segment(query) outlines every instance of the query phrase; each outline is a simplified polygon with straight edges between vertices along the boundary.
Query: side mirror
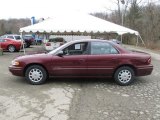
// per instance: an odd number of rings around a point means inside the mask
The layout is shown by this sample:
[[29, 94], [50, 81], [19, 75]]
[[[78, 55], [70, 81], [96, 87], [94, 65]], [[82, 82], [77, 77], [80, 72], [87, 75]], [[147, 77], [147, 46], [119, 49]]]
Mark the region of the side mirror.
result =
[[57, 56], [62, 57], [64, 55], [63, 51], [59, 51], [57, 55]]

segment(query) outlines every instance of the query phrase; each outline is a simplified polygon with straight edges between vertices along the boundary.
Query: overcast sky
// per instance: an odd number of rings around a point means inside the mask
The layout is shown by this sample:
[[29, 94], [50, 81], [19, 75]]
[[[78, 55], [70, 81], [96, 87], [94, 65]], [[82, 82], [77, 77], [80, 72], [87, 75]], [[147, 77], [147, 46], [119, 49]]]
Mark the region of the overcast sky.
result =
[[[102, 12], [110, 12], [110, 9], [113, 10], [117, 8], [116, 4], [114, 2], [118, 0], [1, 0], [0, 11], [0, 19], [19, 18], [30, 18], [34, 15], [37, 19], [42, 18], [46, 18], [61, 14], [66, 14], [72, 12], [70, 11], [77, 12], [87, 13]], [[143, 4], [148, 2], [149, 1], [156, 1], [156, 3], [160, 1], [160, 0], [141, 0], [145, 3], [141, 3]]]
[[73, 11], [85, 13], [89, 13], [98, 12], [102, 11], [102, 12], [106, 11], [106, 8], [110, 9], [114, 9], [115, 4], [112, 2], [116, 0], [1, 0], [0, 11], [0, 19], [17, 18], [30, 18], [33, 16], [35, 16], [37, 18], [44, 18], [51, 17], [56, 14], [61, 14], [65, 13], [66, 14], [69, 12]]

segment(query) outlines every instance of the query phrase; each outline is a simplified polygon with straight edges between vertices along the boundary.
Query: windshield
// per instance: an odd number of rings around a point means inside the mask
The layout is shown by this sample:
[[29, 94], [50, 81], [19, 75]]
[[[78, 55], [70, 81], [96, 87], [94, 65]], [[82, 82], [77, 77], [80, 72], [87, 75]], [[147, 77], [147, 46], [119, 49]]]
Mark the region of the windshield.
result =
[[0, 36], [0, 38], [6, 38], [6, 36]]
[[54, 54], [58, 51], [64, 48], [65, 48], [65, 45], [67, 47], [70, 43], [71, 42], [67, 43], [66, 43], [55, 49], [49, 52], [48, 54]]

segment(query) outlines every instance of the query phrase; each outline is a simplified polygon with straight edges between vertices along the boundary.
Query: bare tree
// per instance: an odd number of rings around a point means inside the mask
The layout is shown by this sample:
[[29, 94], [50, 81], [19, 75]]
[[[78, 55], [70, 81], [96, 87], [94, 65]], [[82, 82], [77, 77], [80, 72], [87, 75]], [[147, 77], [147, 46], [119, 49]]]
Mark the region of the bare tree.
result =
[[30, 25], [30, 19], [26, 18], [27, 19], [14, 19], [4, 20], [0, 20], [0, 35], [2, 35], [8, 33], [13, 33], [18, 34], [19, 33], [19, 29], [22, 27], [24, 27]]

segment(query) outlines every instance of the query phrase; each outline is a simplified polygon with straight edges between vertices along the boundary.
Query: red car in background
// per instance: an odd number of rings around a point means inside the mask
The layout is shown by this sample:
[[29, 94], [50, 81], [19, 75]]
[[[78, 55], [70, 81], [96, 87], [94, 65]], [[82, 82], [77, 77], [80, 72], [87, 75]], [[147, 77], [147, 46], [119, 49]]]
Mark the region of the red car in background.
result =
[[2, 48], [4, 50], [9, 50], [7, 51], [12, 52], [19, 51], [21, 49], [22, 45], [22, 41], [21, 40], [17, 40], [5, 38], [6, 39], [0, 38], [0, 48]]

